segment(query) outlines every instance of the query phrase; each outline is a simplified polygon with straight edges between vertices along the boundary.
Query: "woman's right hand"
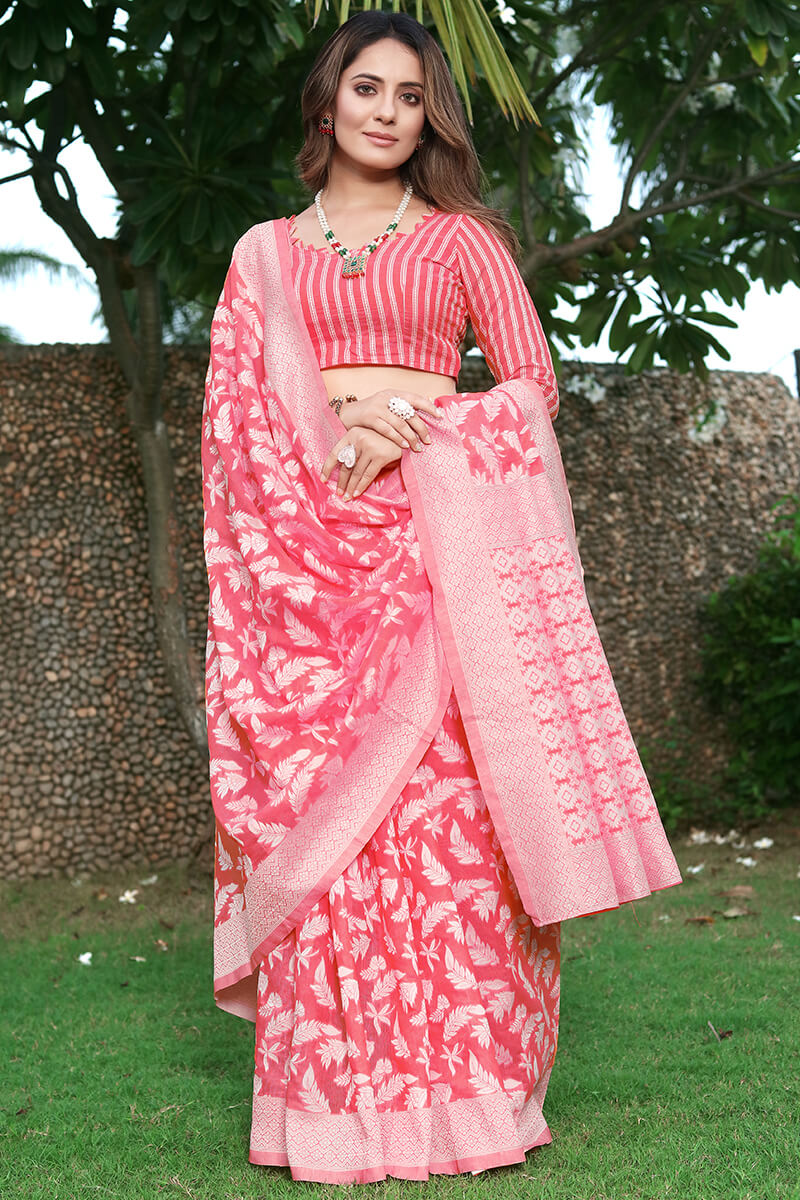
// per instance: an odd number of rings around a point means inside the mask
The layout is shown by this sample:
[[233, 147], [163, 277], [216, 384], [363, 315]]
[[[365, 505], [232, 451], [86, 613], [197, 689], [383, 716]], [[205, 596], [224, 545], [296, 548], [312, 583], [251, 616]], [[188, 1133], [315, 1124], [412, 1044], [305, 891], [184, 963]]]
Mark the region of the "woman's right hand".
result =
[[[375, 430], [402, 448], [422, 449], [422, 442], [429, 443], [431, 439], [424, 416], [439, 417], [438, 409], [432, 398], [408, 391], [393, 389], [383, 389], [357, 401], [344, 403], [338, 415], [347, 429], [358, 426]], [[387, 401], [394, 396], [398, 396], [410, 403], [419, 414], [407, 420], [392, 412]]]
[[[334, 468], [338, 468], [337, 492], [339, 496], [349, 500], [361, 494], [384, 468], [395, 464], [401, 459], [402, 451], [393, 441], [370, 428], [352, 427], [332, 448], [322, 468], [321, 479], [326, 482]], [[356, 462], [350, 469], [338, 461], [338, 452], [349, 443], [356, 449]]]

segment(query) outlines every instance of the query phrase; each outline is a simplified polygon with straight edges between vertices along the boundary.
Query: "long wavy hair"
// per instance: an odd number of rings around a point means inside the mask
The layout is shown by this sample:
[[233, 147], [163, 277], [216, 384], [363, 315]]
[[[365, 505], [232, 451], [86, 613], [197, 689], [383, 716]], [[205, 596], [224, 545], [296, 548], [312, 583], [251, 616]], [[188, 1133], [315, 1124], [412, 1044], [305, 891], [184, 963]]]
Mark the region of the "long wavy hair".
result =
[[322, 46], [303, 88], [301, 102], [304, 142], [295, 159], [300, 179], [312, 195], [327, 185], [335, 138], [319, 131], [318, 125], [321, 115], [333, 107], [341, 75], [365, 47], [383, 38], [393, 38], [417, 53], [423, 72], [424, 142], [399, 169], [403, 184], [411, 182], [415, 193], [444, 212], [468, 213], [492, 229], [516, 259], [521, 247], [514, 227], [499, 210], [484, 204], [480, 196], [486, 181], [471, 136], [463, 107], [445, 57], [433, 36], [417, 20], [405, 13], [370, 10], [351, 15]]

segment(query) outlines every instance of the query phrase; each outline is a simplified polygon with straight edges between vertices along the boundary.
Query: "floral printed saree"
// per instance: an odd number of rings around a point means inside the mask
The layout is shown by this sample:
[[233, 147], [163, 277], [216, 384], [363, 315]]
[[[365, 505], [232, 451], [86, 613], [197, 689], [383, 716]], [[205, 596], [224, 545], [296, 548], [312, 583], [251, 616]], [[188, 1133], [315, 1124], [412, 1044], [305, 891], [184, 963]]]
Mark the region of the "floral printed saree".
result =
[[209, 584], [206, 684], [211, 789], [216, 821], [214, 991], [218, 1006], [256, 1023], [256, 1058], [250, 1161], [291, 1167], [293, 1178], [342, 1183], [458, 1172], [524, 1160], [524, 1150], [551, 1140], [541, 1109], [557, 1041], [560, 921], [611, 908], [681, 881], [624, 716], [586, 598], [566, 482], [544, 396], [530, 380], [512, 380], [483, 392], [439, 396], [429, 445], [377, 479], [357, 501], [343, 501], [319, 470], [343, 428], [333, 412], [292, 290], [285, 221], [256, 225], [237, 244], [213, 321], [202, 428], [205, 551]]

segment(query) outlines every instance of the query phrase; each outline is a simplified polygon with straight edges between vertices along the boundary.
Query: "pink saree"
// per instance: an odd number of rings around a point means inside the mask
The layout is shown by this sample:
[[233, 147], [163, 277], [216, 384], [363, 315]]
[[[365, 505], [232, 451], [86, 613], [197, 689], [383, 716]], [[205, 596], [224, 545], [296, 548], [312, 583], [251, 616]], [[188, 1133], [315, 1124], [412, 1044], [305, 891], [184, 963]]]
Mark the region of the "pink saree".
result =
[[256, 1067], [250, 1161], [291, 1166], [293, 1177], [339, 1183], [475, 1170], [524, 1159], [524, 1150], [551, 1140], [541, 1109], [557, 1041], [559, 921], [615, 907], [681, 881], [620, 704], [587, 602], [559, 449], [541, 390], [527, 379], [505, 382], [485, 392], [438, 396], [440, 419], [428, 422], [432, 442], [348, 503], [319, 474], [340, 433], [292, 288], [285, 220], [254, 226], [237, 245], [214, 318], [202, 427], [205, 551], [209, 584], [206, 684], [211, 790], [216, 822], [214, 992], [217, 1006], [256, 1023]]

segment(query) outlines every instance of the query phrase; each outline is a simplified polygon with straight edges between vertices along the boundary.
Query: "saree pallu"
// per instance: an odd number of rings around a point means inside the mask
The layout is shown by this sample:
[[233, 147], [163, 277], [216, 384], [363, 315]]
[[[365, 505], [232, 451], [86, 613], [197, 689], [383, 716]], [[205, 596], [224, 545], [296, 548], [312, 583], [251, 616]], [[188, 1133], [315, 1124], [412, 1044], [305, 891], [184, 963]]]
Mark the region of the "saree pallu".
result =
[[[615, 689], [586, 598], [563, 468], [544, 397], [530, 380], [508, 380], [487, 391], [436, 397], [440, 417], [427, 422], [432, 441], [349, 503], [319, 477], [321, 466], [343, 429], [333, 413], [292, 289], [286, 221], [254, 226], [237, 244], [213, 321], [202, 428], [205, 550], [209, 584], [206, 684], [211, 788], [216, 822], [214, 992], [219, 1007], [257, 1023], [252, 1161], [290, 1163], [294, 1177], [344, 1182], [462, 1170], [522, 1159], [524, 1148], [550, 1139], [539, 1105], [552, 1063], [557, 1025], [558, 922], [616, 906], [681, 881]], [[490, 925], [478, 926], [486, 894], [498, 894]], [[440, 956], [419, 962], [421, 947], [441, 938]], [[488, 1013], [497, 1002], [502, 1020], [492, 1026]], [[421, 821], [418, 838], [404, 826]]]

